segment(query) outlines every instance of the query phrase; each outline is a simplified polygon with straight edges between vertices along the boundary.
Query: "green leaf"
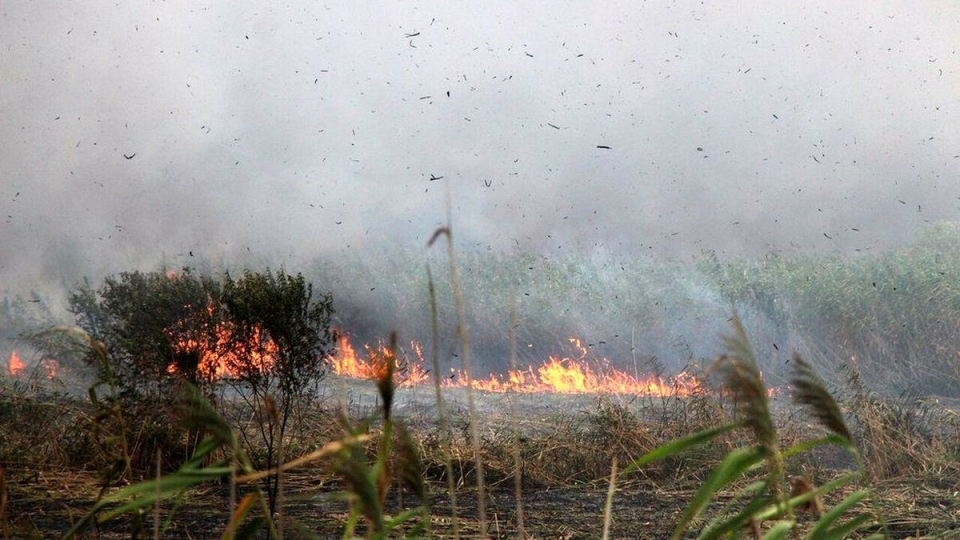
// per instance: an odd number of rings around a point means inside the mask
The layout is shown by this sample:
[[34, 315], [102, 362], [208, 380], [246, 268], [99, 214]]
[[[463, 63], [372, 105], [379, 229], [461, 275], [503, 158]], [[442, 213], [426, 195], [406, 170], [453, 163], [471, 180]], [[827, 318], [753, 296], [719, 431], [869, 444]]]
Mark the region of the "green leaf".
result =
[[836, 520], [837, 520], [846, 512], [870, 494], [870, 490], [860, 490], [850, 494], [849, 496], [825, 513], [816, 523], [807, 536], [807, 538], [814, 539], [820, 539]]
[[777, 540], [787, 538], [787, 535], [795, 528], [795, 522], [790, 520], [781, 520], [776, 522], [762, 538], [765, 540]]
[[[859, 477], [859, 473], [849, 473], [820, 486], [816, 490], [799, 495], [788, 500], [787, 503], [791, 508], [795, 508], [799, 505], [811, 500], [816, 496], [821, 496], [834, 490], [845, 484], [855, 480]], [[760, 520], [769, 520], [779, 515], [782, 509], [774, 505], [759, 512], [754, 516]]]
[[[742, 510], [738, 513], [722, 521], [719, 519], [709, 525], [701, 534], [698, 538], [701, 540], [711, 540], [719, 538], [731, 533], [736, 533], [749, 523], [751, 518], [762, 508], [770, 502], [766, 498], [756, 497]], [[766, 485], [766, 482], [758, 482], [754, 484]]]
[[851, 533], [858, 529], [871, 519], [870, 515], [863, 514], [853, 518], [849, 521], [830, 530], [823, 534], [821, 538], [825, 540], [839, 540], [845, 538]]
[[851, 451], [855, 451], [855, 447], [846, 439], [836, 434], [830, 434], [821, 438], [803, 441], [790, 447], [783, 451], [783, 458], [786, 459], [794, 455], [802, 453], [817, 447], [828, 445], [836, 445]]
[[690, 524], [706, 506], [717, 491], [740, 476], [752, 466], [763, 460], [767, 455], [766, 450], [760, 446], [741, 448], [731, 451], [715, 469], [698, 490], [691, 501], [685, 509], [674, 531], [672, 538], [676, 539], [680, 537]]
[[621, 476], [638, 469], [648, 464], [677, 454], [689, 448], [703, 444], [720, 435], [736, 428], [741, 427], [741, 423], [731, 423], [715, 428], [706, 430], [684, 437], [674, 440], [655, 449], [636, 460], [623, 470], [620, 474]]

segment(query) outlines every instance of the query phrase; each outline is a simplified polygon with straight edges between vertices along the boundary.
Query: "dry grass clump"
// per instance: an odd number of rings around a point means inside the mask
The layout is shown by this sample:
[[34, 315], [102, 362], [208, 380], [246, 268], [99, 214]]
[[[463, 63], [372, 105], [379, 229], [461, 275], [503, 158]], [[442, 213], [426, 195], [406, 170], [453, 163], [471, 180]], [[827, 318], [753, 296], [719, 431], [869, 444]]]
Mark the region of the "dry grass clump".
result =
[[884, 399], [864, 386], [856, 372], [851, 369], [848, 373], [848, 385], [851, 389], [845, 404], [851, 419], [854, 438], [860, 447], [866, 470], [872, 479], [922, 479], [931, 485], [957, 488], [960, 484], [960, 418], [956, 410], [941, 406], [933, 399], [925, 399], [906, 393], [895, 399]]
[[99, 468], [105, 463], [97, 449], [91, 429], [90, 410], [73, 398], [55, 391], [28, 388], [18, 382], [0, 377], [0, 456], [6, 465], [39, 470], [58, 470], [68, 468]]

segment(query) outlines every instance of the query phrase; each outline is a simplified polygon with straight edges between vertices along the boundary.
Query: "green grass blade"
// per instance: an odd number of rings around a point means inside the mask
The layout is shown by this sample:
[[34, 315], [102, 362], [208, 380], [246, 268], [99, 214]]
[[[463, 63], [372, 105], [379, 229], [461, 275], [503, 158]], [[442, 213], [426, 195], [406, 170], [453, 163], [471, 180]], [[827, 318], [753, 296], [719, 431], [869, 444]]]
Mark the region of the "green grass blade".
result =
[[857, 530], [871, 519], [870, 515], [862, 514], [855, 517], [849, 521], [830, 530], [821, 536], [825, 540], [840, 540], [847, 537], [851, 533]]
[[723, 487], [739, 477], [751, 467], [764, 459], [768, 452], [762, 447], [741, 448], [731, 451], [715, 469], [698, 490], [691, 501], [685, 509], [674, 531], [672, 538], [676, 539], [680, 537], [690, 524], [700, 513], [719, 490]]
[[788, 448], [783, 451], [783, 455], [784, 459], [807, 451], [817, 447], [828, 445], [836, 445], [848, 450], [854, 451], [855, 449], [849, 441], [838, 435], [834, 434], [830, 434], [823, 437], [815, 439], [803, 441]]
[[763, 540], [777, 540], [787, 538], [795, 526], [795, 522], [788, 520], [780, 520], [775, 523], [768, 532], [762, 536]]
[[[732, 533], [737, 533], [746, 526], [757, 512], [770, 503], [768, 499], [760, 497], [756, 497], [742, 510], [736, 514], [724, 520], [720, 518], [711, 523], [701, 534], [698, 538], [700, 540], [712, 540], [720, 538]], [[758, 482], [758, 484], [767, 484], [764, 482]]]
[[703, 444], [718, 436], [741, 426], [741, 423], [731, 423], [715, 428], [703, 431], [684, 437], [674, 440], [655, 449], [636, 460], [623, 470], [620, 474], [622, 476], [640, 468], [648, 464], [677, 454], [689, 448]]
[[851, 494], [824, 514], [816, 523], [807, 536], [807, 538], [814, 539], [819, 539], [823, 537], [834, 522], [840, 518], [843, 514], [870, 494], [870, 490], [860, 490]]
[[[809, 501], [815, 497], [818, 497], [835, 490], [843, 485], [856, 480], [860, 475], [856, 473], [848, 473], [818, 487], [816, 490], [793, 497], [787, 501], [788, 506], [795, 508], [799, 505]], [[767, 520], [776, 517], [783, 510], [774, 505], [757, 513], [755, 516], [758, 520]]]
[[[193, 469], [183, 470], [157, 479], [143, 482], [129, 486], [100, 499], [86, 516], [65, 533], [64, 538], [72, 538], [96, 519], [98, 523], [103, 523], [126, 513], [155, 504], [158, 501], [178, 495], [188, 488], [198, 484], [229, 475], [231, 469], [223, 467], [213, 467], [205, 469]], [[132, 499], [118, 507], [98, 516], [108, 505]]]

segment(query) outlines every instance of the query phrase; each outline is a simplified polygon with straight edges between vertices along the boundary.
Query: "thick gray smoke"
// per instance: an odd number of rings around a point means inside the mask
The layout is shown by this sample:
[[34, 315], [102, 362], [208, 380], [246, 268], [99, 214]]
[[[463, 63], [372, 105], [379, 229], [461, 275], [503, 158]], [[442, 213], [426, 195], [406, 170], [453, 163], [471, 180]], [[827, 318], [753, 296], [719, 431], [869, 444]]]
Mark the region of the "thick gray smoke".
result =
[[106, 3], [46, 1], [4, 3], [0, 10], [0, 172], [0, 290], [54, 287], [128, 268], [191, 264], [191, 255], [232, 264], [241, 259], [293, 263], [348, 249], [375, 253], [383, 244], [421, 246], [444, 216], [447, 185], [463, 248], [523, 248], [542, 253], [590, 253], [599, 247], [620, 253], [686, 257], [708, 249], [730, 255], [754, 255], [773, 250], [854, 251], [896, 246], [926, 221], [957, 218], [960, 164], [958, 3], [948, 1], [844, 3], [806, 1], [786, 3], [619, 2], [579, 3], [485, 2], [472, 7], [453, 2], [319, 3]]

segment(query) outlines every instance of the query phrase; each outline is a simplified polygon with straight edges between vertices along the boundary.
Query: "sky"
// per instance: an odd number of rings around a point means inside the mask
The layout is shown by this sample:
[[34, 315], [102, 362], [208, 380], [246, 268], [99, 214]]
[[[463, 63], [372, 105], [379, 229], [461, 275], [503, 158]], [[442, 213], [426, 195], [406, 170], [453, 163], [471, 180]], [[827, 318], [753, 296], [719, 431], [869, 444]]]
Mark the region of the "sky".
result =
[[309, 260], [346, 249], [374, 253], [385, 245], [421, 246], [445, 219], [448, 198], [457, 239], [465, 249], [526, 249], [546, 253], [591, 253], [598, 250], [655, 257], [694, 257], [708, 250], [732, 257], [803, 251], [853, 253], [899, 246], [926, 223], [960, 218], [960, 4], [952, 1], [796, 2], [342, 2], [118, 2], [36, 0], [0, 3], [0, 292], [165, 264], [190, 264], [192, 255], [218, 261], [250, 255], [281, 261]]

